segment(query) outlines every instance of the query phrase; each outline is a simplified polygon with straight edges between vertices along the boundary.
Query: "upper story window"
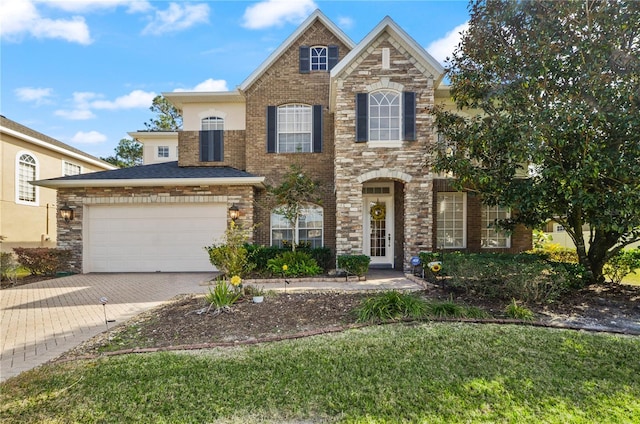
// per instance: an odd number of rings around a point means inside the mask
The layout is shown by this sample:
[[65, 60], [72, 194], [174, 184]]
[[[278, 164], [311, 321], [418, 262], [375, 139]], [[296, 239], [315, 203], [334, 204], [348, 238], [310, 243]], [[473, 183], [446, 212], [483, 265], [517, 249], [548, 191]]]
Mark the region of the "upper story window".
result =
[[335, 45], [321, 46], [323, 45], [318, 45], [314, 46], [300, 46], [299, 51], [299, 73], [308, 73], [311, 71], [329, 71], [337, 64], [339, 56], [339, 48]]
[[217, 117], [213, 116], [211, 117], [207, 117], [202, 119], [202, 127], [201, 129], [205, 131], [212, 130], [224, 130], [224, 119], [220, 117]]
[[388, 142], [415, 141], [417, 132], [416, 127], [416, 92], [388, 90], [379, 90], [369, 93], [356, 93], [356, 142]]
[[323, 246], [323, 208], [315, 205], [309, 205], [302, 209], [302, 212], [294, 226], [282, 215], [275, 209], [271, 214], [271, 245], [281, 247], [295, 243], [298, 245], [304, 245], [305, 247], [318, 248]]
[[310, 55], [311, 59], [310, 64], [310, 68], [312, 71], [321, 70], [328, 70], [328, 64], [327, 47], [323, 46], [316, 46], [311, 48]]
[[81, 166], [65, 161], [63, 163], [63, 176], [79, 175], [81, 172]]
[[157, 157], [160, 158], [168, 158], [169, 156], [169, 147], [167, 146], [158, 146], [157, 149]]
[[17, 161], [16, 176], [16, 199], [17, 203], [37, 205], [37, 187], [28, 183], [37, 179], [38, 169], [38, 165], [35, 157], [28, 153], [18, 153]]
[[311, 106], [300, 104], [291, 104], [278, 107], [277, 114], [277, 144], [278, 152], [283, 153], [312, 152], [312, 110]]
[[401, 140], [400, 130], [401, 128], [401, 116], [400, 93], [388, 90], [375, 92], [370, 94], [369, 105], [369, 141], [382, 141]]
[[510, 235], [505, 231], [495, 227], [496, 222], [510, 218], [510, 209], [500, 206], [493, 206], [483, 205], [481, 215], [482, 224], [481, 233], [481, 246], [484, 248], [509, 248], [511, 239]]

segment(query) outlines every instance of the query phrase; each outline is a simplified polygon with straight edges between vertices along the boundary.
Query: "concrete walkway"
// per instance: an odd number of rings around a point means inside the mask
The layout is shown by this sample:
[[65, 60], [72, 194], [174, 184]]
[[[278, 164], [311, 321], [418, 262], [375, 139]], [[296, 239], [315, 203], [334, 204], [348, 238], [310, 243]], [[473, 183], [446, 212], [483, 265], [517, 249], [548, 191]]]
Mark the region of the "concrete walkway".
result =
[[[116, 320], [108, 326], [117, 325], [142, 312], [159, 305], [180, 294], [207, 293], [207, 282], [213, 278], [213, 273], [143, 273], [139, 274], [93, 274], [77, 275], [43, 281], [0, 291], [0, 382], [53, 359], [107, 329], [105, 319]], [[421, 286], [405, 278], [401, 272], [372, 270], [365, 281], [336, 281], [295, 282], [286, 286], [286, 291], [353, 290], [380, 290], [384, 289], [419, 290]], [[262, 284], [267, 290], [283, 291], [285, 284], [273, 282]], [[109, 300], [104, 308], [100, 302], [102, 296]]]

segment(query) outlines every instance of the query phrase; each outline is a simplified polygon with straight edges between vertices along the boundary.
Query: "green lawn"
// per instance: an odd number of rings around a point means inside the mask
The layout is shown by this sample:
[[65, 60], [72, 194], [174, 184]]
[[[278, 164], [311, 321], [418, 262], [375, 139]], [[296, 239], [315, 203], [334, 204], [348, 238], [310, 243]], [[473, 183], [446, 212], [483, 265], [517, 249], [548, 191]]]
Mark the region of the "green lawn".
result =
[[178, 423], [187, 422], [300, 422], [392, 423], [409, 422], [442, 423], [470, 422], [625, 423], [640, 422], [640, 338], [520, 326], [425, 323], [375, 326], [343, 333], [262, 345], [186, 353], [162, 353], [121, 356], [42, 367], [10, 380], [0, 387], [0, 421], [9, 423], [130, 422]]
[[625, 277], [622, 281], [625, 284], [640, 285], [640, 269], [635, 269], [635, 273], [631, 273], [626, 276]]

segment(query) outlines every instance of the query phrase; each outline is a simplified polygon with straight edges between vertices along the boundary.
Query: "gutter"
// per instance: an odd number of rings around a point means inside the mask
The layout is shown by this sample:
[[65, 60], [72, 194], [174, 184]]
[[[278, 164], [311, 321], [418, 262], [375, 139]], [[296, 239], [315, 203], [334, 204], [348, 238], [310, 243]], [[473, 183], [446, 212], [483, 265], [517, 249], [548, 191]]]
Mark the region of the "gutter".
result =
[[93, 180], [89, 179], [75, 180], [41, 180], [29, 182], [33, 185], [49, 188], [74, 188], [97, 187], [139, 187], [162, 186], [208, 186], [212, 185], [216, 186], [227, 185], [252, 185], [256, 187], [264, 187], [264, 181], [265, 177], [227, 177], [223, 178], [167, 178], [145, 179], [101, 179]]

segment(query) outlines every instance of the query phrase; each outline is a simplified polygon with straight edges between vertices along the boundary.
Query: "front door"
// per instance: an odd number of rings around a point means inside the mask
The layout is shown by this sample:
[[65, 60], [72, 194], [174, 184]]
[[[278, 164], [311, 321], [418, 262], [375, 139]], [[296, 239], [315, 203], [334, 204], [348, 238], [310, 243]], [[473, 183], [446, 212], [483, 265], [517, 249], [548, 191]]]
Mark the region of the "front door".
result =
[[393, 258], [394, 254], [393, 250], [394, 242], [393, 197], [364, 196], [364, 223], [364, 254], [371, 256], [371, 265], [387, 265], [393, 268]]

